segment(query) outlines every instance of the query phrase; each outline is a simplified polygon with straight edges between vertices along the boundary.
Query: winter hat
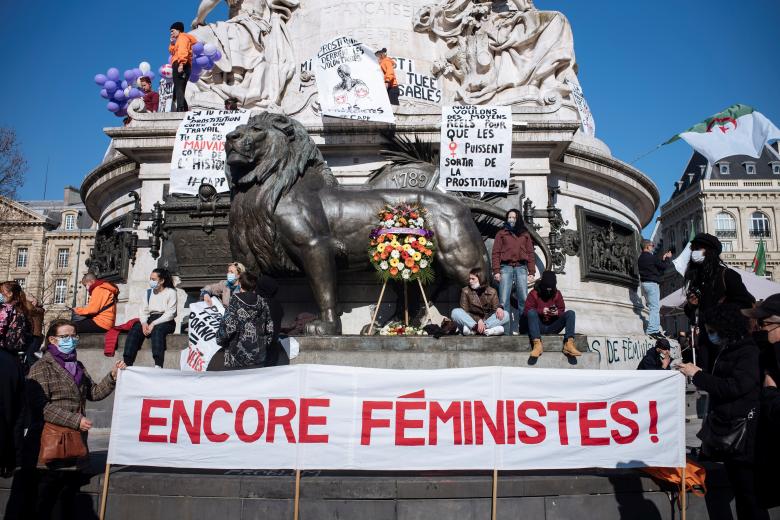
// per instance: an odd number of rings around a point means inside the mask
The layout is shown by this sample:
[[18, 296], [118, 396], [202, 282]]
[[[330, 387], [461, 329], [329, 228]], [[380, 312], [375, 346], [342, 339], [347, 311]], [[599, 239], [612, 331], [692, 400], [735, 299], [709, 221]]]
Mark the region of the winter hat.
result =
[[179, 31], [180, 32], [184, 32], [184, 26], [183, 22], [178, 21], [178, 22], [173, 23], [170, 28], [171, 29], [175, 29]]
[[718, 238], [710, 234], [706, 233], [697, 233], [691, 242], [691, 248], [695, 250], [697, 245], [702, 246], [708, 249], [713, 250], [719, 255], [722, 251], [722, 245]]
[[556, 274], [552, 271], [546, 271], [541, 275], [540, 287], [542, 288], [555, 289], [557, 285], [557, 279]]
[[656, 340], [656, 342], [655, 347], [664, 350], [671, 350], [671, 346], [668, 340], [667, 340], [663, 338], [660, 338]]
[[758, 319], [772, 323], [780, 323], [780, 293], [769, 296], [751, 309], [742, 309], [742, 314], [750, 318]]

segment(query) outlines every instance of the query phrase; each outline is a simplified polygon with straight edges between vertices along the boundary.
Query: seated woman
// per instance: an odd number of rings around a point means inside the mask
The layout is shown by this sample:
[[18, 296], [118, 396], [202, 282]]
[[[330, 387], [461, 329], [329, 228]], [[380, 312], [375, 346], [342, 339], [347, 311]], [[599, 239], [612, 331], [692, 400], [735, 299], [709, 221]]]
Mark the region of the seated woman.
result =
[[471, 269], [469, 277], [469, 286], [463, 288], [460, 297], [460, 307], [453, 310], [451, 316], [463, 335], [471, 335], [475, 334], [489, 336], [504, 335], [504, 326], [509, 324], [509, 315], [499, 302], [497, 291], [485, 283], [484, 275], [481, 269]]
[[242, 273], [246, 271], [245, 266], [237, 261], [227, 265], [227, 270], [226, 279], [203, 287], [200, 292], [201, 297], [209, 306], [213, 305], [212, 301], [212, 297], [216, 297], [220, 299], [225, 308], [228, 306], [232, 295], [236, 292], [239, 287], [238, 279]]
[[175, 320], [177, 309], [177, 295], [170, 272], [165, 269], [160, 268], [152, 270], [149, 283], [150, 289], [147, 290], [139, 311], [139, 321], [133, 325], [129, 332], [125, 343], [123, 357], [127, 366], [133, 366], [137, 353], [146, 337], [151, 339], [154, 362], [156, 368], [163, 368], [167, 334], [173, 333], [175, 329]]

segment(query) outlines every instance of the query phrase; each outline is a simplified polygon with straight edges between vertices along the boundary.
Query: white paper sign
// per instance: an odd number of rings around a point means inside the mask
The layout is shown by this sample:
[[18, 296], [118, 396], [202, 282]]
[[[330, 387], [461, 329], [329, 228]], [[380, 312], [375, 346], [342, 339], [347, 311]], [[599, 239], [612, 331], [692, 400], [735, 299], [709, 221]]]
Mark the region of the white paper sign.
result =
[[319, 98], [323, 116], [327, 116], [357, 120], [386, 122], [391, 123], [395, 121], [384, 81], [384, 77], [373, 50], [353, 38], [347, 37], [338, 37], [322, 45], [315, 60], [315, 72]]
[[180, 369], [186, 371], [205, 372], [212, 357], [221, 347], [216, 343], [216, 335], [225, 309], [218, 298], [212, 298], [213, 306], [208, 306], [204, 301], [193, 303], [189, 306], [190, 313], [188, 325], [188, 347], [181, 352], [180, 359]]
[[511, 107], [503, 106], [486, 106], [464, 105], [460, 106], [444, 106], [442, 110], [439, 187], [447, 191], [490, 192], [507, 193], [509, 189], [512, 137], [512, 120]]
[[201, 184], [211, 184], [220, 192], [228, 192], [229, 188], [225, 172], [226, 155], [225, 150], [225, 136], [241, 124], [246, 124], [250, 116], [250, 111], [246, 110], [231, 111], [221, 110], [194, 110], [187, 113], [178, 128], [171, 161], [170, 192], [191, 195], [196, 195]]
[[161, 80], [158, 90], [159, 99], [158, 108], [158, 112], [171, 112], [174, 88], [173, 82], [168, 80]]
[[116, 391], [108, 456], [108, 463], [147, 466], [235, 469], [454, 470], [485, 469], [513, 470], [648, 466], [681, 468], [685, 463], [685, 377], [676, 371], [618, 371], [488, 367], [436, 370], [398, 370], [312, 365], [292, 365], [238, 371], [197, 373], [134, 367], [121, 372]]
[[595, 136], [595, 121], [591, 111], [582, 91], [581, 87], [578, 83], [572, 82], [567, 79], [563, 82], [572, 90], [571, 97], [577, 107], [579, 115], [580, 115], [582, 132], [586, 135]]

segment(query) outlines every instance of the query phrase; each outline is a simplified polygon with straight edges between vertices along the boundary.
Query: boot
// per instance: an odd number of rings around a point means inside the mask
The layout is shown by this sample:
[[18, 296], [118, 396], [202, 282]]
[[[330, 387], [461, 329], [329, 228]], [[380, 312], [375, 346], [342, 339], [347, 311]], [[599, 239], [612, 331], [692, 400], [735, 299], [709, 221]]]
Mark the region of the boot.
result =
[[575, 342], [573, 337], [569, 337], [564, 343], [563, 352], [565, 355], [577, 357], [577, 356], [581, 356], [581, 352], [576, 348]]
[[543, 351], [543, 345], [541, 339], [533, 339], [532, 348], [532, 350], [530, 356], [536, 358], [538, 358], [542, 355]]

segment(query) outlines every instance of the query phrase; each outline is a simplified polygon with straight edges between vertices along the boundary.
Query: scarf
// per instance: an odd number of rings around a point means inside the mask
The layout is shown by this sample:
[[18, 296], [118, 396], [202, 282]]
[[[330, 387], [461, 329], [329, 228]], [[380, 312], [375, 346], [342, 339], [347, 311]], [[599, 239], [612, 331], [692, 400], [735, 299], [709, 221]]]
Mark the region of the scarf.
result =
[[75, 350], [69, 354], [62, 353], [55, 344], [48, 344], [48, 351], [59, 365], [65, 369], [73, 378], [76, 385], [80, 387], [83, 374], [83, 368], [77, 363], [77, 355]]

